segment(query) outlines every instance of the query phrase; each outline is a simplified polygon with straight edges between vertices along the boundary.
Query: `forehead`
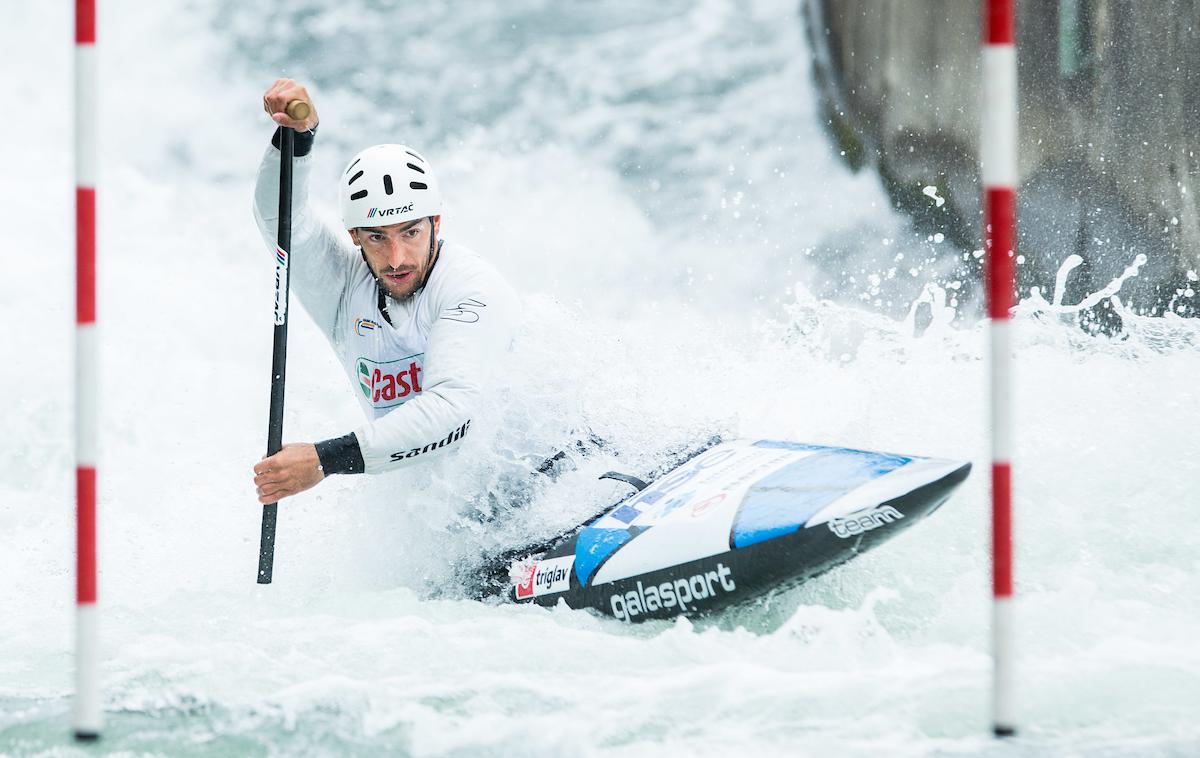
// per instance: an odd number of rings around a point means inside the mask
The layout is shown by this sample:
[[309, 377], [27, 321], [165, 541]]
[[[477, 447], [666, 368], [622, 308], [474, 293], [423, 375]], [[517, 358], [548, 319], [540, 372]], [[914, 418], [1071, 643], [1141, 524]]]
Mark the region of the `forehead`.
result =
[[388, 233], [402, 232], [419, 224], [426, 219], [422, 218], [394, 224], [366, 227], [358, 227], [359, 232]]

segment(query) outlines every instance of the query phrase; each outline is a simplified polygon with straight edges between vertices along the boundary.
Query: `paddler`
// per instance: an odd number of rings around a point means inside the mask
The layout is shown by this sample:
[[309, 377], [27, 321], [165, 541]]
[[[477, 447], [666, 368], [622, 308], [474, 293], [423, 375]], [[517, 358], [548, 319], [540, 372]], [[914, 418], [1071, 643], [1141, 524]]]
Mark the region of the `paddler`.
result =
[[[443, 202], [433, 167], [419, 151], [396, 143], [368, 147], [350, 160], [338, 181], [342, 230], [321, 223], [308, 203], [308, 183], [318, 122], [317, 110], [306, 88], [292, 79], [279, 79], [264, 93], [263, 107], [277, 125], [295, 130], [290, 284], [302, 305], [329, 340], [368, 419], [351, 432], [314, 443], [290, 443], [252, 467], [259, 501], [268, 504], [304, 491], [333, 474], [379, 473], [440, 458], [456, 450], [470, 429], [492, 371], [508, 350], [519, 318], [519, 301], [513, 289], [490, 263], [465, 246], [439, 237]], [[270, 254], [276, 255], [281, 133], [278, 128], [259, 168], [255, 196], [255, 217]], [[308, 104], [308, 116], [292, 119], [285, 109], [295, 100]]]

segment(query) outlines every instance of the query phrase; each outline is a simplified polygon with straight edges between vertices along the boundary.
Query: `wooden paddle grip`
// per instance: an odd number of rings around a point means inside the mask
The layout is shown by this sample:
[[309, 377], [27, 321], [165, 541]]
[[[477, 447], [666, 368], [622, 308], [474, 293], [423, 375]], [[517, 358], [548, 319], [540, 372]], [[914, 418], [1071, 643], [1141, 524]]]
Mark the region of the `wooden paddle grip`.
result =
[[310, 107], [307, 102], [300, 100], [293, 100], [287, 104], [285, 109], [288, 116], [293, 119], [298, 121], [306, 119], [310, 112]]

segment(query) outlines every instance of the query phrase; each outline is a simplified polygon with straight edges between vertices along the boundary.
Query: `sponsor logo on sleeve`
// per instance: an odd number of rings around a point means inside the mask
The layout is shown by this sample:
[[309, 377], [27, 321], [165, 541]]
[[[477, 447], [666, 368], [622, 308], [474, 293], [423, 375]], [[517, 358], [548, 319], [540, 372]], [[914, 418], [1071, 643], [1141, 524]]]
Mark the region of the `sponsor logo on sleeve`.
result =
[[359, 358], [357, 362], [357, 375], [360, 389], [368, 401], [377, 408], [384, 408], [400, 405], [422, 391], [420, 376], [423, 371], [422, 365], [423, 353], [395, 361], [378, 363], [367, 358]]
[[469, 429], [471, 421], [469, 420], [460, 427], [451, 432], [445, 439], [435, 442], [429, 443], [419, 448], [413, 448], [407, 451], [402, 450], [392, 453], [390, 457], [392, 461], [398, 461], [406, 459], [410, 459], [443, 447], [453, 443], [463, 438]]
[[355, 331], [358, 336], [366, 336], [368, 332], [374, 331], [379, 328], [379, 324], [372, 320], [360, 317], [355, 320]]
[[570, 588], [570, 582], [574, 561], [574, 555], [537, 561], [527, 566], [516, 585], [516, 599], [524, 599], [566, 591]]
[[888, 505], [880, 505], [859, 514], [853, 514], [847, 517], [831, 519], [828, 523], [829, 529], [837, 536], [843, 539], [856, 536], [903, 518], [903, 514], [893, 507]]
[[475, 299], [467, 299], [456, 306], [452, 308], [448, 308], [443, 311], [442, 319], [467, 323], [474, 323], [480, 320], [480, 315], [477, 309], [485, 308], [486, 304]]
[[630, 621], [642, 614], [678, 607], [681, 612], [695, 609], [704, 601], [714, 598], [721, 593], [730, 593], [737, 589], [730, 567], [718, 562], [716, 569], [646, 587], [638, 580], [636, 588], [623, 593], [610, 595], [610, 608], [613, 616], [620, 620]]

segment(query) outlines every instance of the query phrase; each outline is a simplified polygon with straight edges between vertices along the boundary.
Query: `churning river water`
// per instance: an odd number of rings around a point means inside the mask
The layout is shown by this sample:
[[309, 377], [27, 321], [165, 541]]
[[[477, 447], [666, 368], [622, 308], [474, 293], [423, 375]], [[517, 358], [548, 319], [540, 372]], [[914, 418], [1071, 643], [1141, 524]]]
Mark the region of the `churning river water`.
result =
[[[1028, 299], [1018, 316], [1016, 502], [1020, 737], [1001, 744], [988, 737], [989, 645], [984, 332], [971, 288], [951, 273], [964, 252], [910, 229], [869, 174], [849, 174], [821, 130], [802, 25], [793, 0], [463, 4], [309, 0], [282, 7], [230, 2], [150, 4], [115, 0], [100, 7], [100, 322], [102, 331], [101, 580], [105, 738], [86, 750], [68, 741], [72, 664], [71, 21], [66, 4], [24, 3], [6, 13], [0, 130], [0, 238], [5, 242], [0, 297], [4, 453], [0, 466], [0, 755], [237, 755], [1193, 755], [1200, 751], [1200, 569], [1198, 392], [1200, 329], [1194, 321], [1129, 317], [1123, 337], [1090, 337]], [[387, 140], [419, 145], [441, 171], [449, 202], [444, 232], [490, 256], [524, 296], [527, 316], [509, 385], [495, 396], [505, 426], [444, 468], [331, 481], [281, 506], [274, 585], [254, 584], [260, 517], [249, 470], [265, 446], [273, 268], [249, 215], [254, 170], [271, 131], [258, 98], [279, 74], [310, 82], [322, 120], [312, 197], [335, 218], [334, 176], [358, 147]], [[482, 554], [573, 525], [615, 495], [600, 471], [652, 469], [660, 451], [719, 434], [818, 442], [974, 460], [977, 472], [938, 514], [875, 551], [800, 588], [711, 619], [627, 625], [576, 612], [468, 600], [462, 579]], [[325, 439], [360, 423], [351, 390], [308, 317], [297, 314], [291, 330], [286, 439]], [[586, 428], [614, 444], [556, 482], [535, 487], [520, 512], [494, 505], [479, 493], [511, 491], [530, 460], [566, 444]]]

